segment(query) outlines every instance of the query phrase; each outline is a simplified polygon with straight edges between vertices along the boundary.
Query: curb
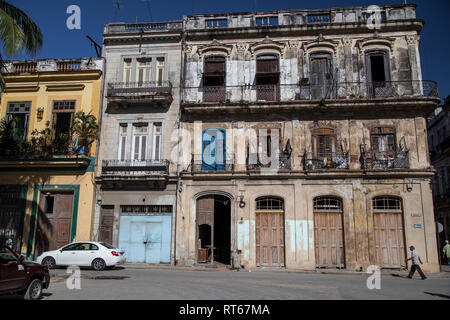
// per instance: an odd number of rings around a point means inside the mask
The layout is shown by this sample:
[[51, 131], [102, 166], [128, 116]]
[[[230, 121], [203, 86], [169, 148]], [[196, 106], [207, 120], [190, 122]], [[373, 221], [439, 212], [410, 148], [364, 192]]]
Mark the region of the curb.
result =
[[[119, 266], [128, 269], [148, 269], [163, 270], [186, 271], [228, 272], [242, 272], [246, 273], [251, 272], [264, 272], [287, 273], [315, 274], [346, 275], [367, 275], [367, 273], [363, 271], [354, 271], [344, 270], [340, 271], [320, 269], [319, 270], [281, 269], [233, 269], [221, 267], [204, 267], [192, 266], [194, 267], [186, 266], [161, 265], [139, 264], [134, 264], [130, 263], [121, 265]], [[381, 270], [381, 276], [406, 277], [410, 272], [403, 270], [394, 270], [390, 271], [386, 270]], [[449, 272], [441, 272], [438, 274], [431, 274], [426, 276], [430, 278], [450, 278], [450, 274], [446, 274]]]

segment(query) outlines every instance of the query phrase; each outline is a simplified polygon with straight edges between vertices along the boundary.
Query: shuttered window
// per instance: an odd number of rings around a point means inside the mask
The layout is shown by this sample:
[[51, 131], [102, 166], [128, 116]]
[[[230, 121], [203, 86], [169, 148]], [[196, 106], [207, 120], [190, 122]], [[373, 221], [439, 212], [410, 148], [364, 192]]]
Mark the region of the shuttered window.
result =
[[150, 81], [151, 71], [151, 65], [152, 59], [150, 58], [143, 58], [137, 60], [137, 72], [136, 74], [137, 78], [138, 86], [144, 86], [145, 82], [149, 82]]
[[119, 160], [123, 161], [124, 160], [126, 159], [126, 155], [127, 135], [127, 131], [128, 127], [126, 123], [122, 123], [119, 127], [120, 132], [119, 135], [119, 149], [118, 147], [119, 155]]
[[376, 127], [371, 130], [371, 139], [372, 147], [373, 151], [378, 152], [382, 152], [395, 151], [396, 147], [395, 142], [395, 129], [391, 127]]
[[153, 159], [156, 160], [161, 160], [161, 149], [162, 129], [162, 123], [154, 123], [153, 130], [154, 130], [153, 135]]
[[145, 124], [135, 124], [133, 127], [134, 131], [133, 138], [133, 160], [145, 160], [147, 155], [147, 147], [148, 127], [148, 123], [143, 123]]
[[123, 66], [123, 82], [125, 83], [129, 83], [131, 78], [131, 77], [132, 59], [124, 59]]

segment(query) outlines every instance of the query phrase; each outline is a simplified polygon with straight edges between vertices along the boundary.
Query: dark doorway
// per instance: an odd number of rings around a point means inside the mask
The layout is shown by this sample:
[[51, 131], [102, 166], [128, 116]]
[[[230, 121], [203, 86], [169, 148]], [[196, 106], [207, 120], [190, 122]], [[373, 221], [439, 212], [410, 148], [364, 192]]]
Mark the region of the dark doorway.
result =
[[215, 202], [214, 207], [214, 243], [215, 251], [214, 260], [227, 265], [230, 264], [231, 234], [231, 201], [227, 197], [221, 196], [215, 196], [214, 198]]
[[197, 262], [201, 263], [204, 262], [212, 263], [216, 262], [228, 265], [231, 263], [231, 203], [230, 199], [224, 196], [216, 195], [208, 195], [197, 199]]

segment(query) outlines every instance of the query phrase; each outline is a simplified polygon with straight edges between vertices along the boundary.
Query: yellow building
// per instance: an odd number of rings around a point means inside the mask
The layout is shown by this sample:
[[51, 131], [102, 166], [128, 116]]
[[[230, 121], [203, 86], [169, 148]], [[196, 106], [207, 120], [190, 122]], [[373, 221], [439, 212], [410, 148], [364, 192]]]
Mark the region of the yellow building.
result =
[[[33, 259], [42, 251], [55, 249], [71, 241], [91, 239], [95, 196], [94, 174], [95, 170], [97, 146], [95, 140], [89, 145], [82, 142], [82, 137], [76, 135], [72, 125], [74, 118], [79, 111], [95, 116], [98, 125], [101, 99], [104, 60], [100, 58], [85, 58], [73, 60], [54, 59], [33, 61], [13, 61], [6, 63], [3, 73], [5, 81], [5, 88], [1, 97], [0, 114], [4, 131], [0, 143], [0, 243], [10, 239], [21, 248], [21, 253]], [[4, 137], [8, 126], [12, 126], [12, 140]]]

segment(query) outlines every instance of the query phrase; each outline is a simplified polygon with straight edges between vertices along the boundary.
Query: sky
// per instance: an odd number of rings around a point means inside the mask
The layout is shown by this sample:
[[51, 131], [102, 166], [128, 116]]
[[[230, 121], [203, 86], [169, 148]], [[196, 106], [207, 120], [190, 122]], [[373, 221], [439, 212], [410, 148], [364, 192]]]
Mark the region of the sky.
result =
[[[86, 37], [88, 35], [101, 45], [103, 28], [105, 24], [115, 22], [154, 22], [172, 20], [181, 20], [183, 15], [192, 14], [254, 11], [256, 6], [257, 11], [292, 9], [322, 9], [346, 6], [362, 6], [392, 4], [402, 4], [405, 0], [382, 1], [378, 0], [317, 0], [311, 1], [289, 0], [228, 0], [224, 1], [208, 0], [148, 0], [39, 0], [9, 0], [9, 2], [27, 13], [41, 29], [44, 39], [44, 45], [35, 58], [39, 59], [50, 58], [75, 58], [96, 56], [95, 49]], [[438, 82], [440, 96], [445, 97], [450, 94], [450, 0], [422, 0], [410, 1], [406, 2], [417, 4], [417, 17], [425, 20], [425, 25], [421, 33], [420, 46], [423, 79]], [[70, 5], [78, 5], [81, 10], [81, 29], [69, 30], [66, 25], [66, 21], [71, 15], [65, 12]], [[26, 59], [33, 58], [26, 55], [21, 55], [7, 59]], [[118, 1], [120, 10], [116, 10]], [[150, 3], [150, 12], [147, 8]]]

